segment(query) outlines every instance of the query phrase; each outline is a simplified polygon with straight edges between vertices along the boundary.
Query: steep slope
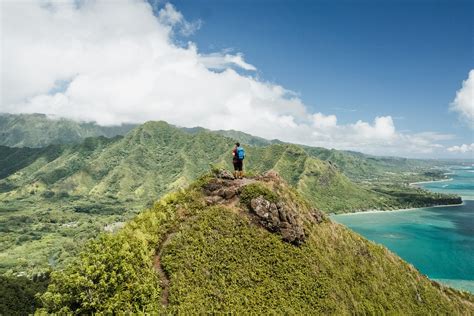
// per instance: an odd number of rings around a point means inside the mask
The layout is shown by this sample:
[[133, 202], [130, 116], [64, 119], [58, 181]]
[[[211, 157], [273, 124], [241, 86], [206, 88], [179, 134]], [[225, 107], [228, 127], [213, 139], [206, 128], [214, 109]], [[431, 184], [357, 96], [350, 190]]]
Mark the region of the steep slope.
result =
[[152, 208], [142, 213], [115, 234], [103, 234], [87, 246], [75, 262], [62, 271], [54, 272], [47, 292], [42, 295], [43, 311], [50, 312], [85, 314], [99, 312], [201, 313], [330, 314], [472, 314], [474, 310], [474, 296], [444, 287], [431, 281], [385, 248], [370, 242], [341, 226], [333, 223], [290, 188], [274, 172], [243, 181], [226, 180], [226, 172], [220, 172], [217, 177], [206, 176], [187, 189], [167, 196]]
[[[0, 144], [12, 147], [40, 147], [55, 144], [78, 143], [88, 137], [102, 136], [109, 137], [126, 134], [137, 125], [127, 124], [119, 126], [100, 126], [94, 123], [81, 123], [63, 118], [59, 119], [52, 119], [43, 114], [0, 114]], [[298, 145], [306, 151], [310, 156], [326, 161], [331, 161], [343, 173], [353, 181], [361, 181], [395, 183], [406, 183], [425, 180], [440, 179], [445, 177], [442, 170], [431, 170], [426, 174], [424, 174], [428, 169], [450, 163], [441, 161], [409, 159], [394, 157], [377, 157], [354, 152]], [[199, 127], [193, 128], [179, 128], [187, 133], [196, 134], [208, 132], [227, 137], [247, 145], [263, 147], [275, 144], [286, 144], [278, 140], [268, 140], [235, 130], [226, 130], [212, 131]]]
[[[330, 149], [300, 145], [295, 145], [304, 150], [309, 156], [330, 162], [340, 170], [345, 175], [353, 181], [362, 182], [381, 182], [392, 183], [396, 182], [405, 183], [417, 181], [421, 178], [427, 180], [440, 179], [445, 177], [444, 173], [445, 171], [437, 169], [441, 166], [449, 165], [450, 161], [411, 159], [396, 157], [382, 157], [363, 154], [358, 152]], [[238, 131], [230, 130], [220, 130], [211, 132], [231, 138], [244, 144], [255, 146], [267, 146], [273, 144], [286, 144], [278, 140], [268, 140]]]
[[43, 114], [4, 114], [0, 113], [0, 145], [12, 147], [42, 147], [53, 144], [79, 143], [86, 138], [100, 136], [112, 137], [125, 134], [136, 126], [135, 124], [125, 124], [117, 126], [100, 126], [95, 123], [77, 122], [72, 120], [60, 118], [56, 119], [52, 119]]
[[[217, 164], [231, 170], [230, 151], [233, 145], [232, 139], [204, 130], [191, 133], [162, 122], [147, 122], [123, 136], [112, 138], [100, 137], [88, 138], [79, 144], [52, 146], [40, 149], [18, 148], [8, 148], [0, 154], [0, 173], [6, 177], [0, 180], [0, 229], [2, 236], [0, 247], [0, 272], [41, 272], [49, 266], [62, 265], [76, 250], [78, 245], [104, 229], [113, 230], [145, 207], [151, 206], [156, 199], [166, 193], [185, 186], [209, 169], [209, 164]], [[274, 169], [316, 207], [328, 213], [334, 213], [376, 208], [383, 209], [453, 203], [459, 203], [458, 198], [425, 193], [411, 188], [408, 195], [398, 189], [378, 192], [367, 186], [354, 184], [332, 164], [312, 157], [300, 146], [288, 144], [274, 144], [267, 146], [246, 146], [247, 156], [244, 167], [252, 174]]]
[[304, 146], [305, 151], [313, 157], [326, 161], [330, 161], [334, 164], [347, 176], [352, 180], [357, 182], [384, 183], [404, 183], [413, 182], [421, 177], [427, 180], [441, 179], [445, 177], [444, 171], [438, 168], [449, 164], [449, 162], [434, 160], [410, 159], [398, 157], [381, 157], [368, 155], [361, 153], [355, 152]]
[[59, 146], [52, 145], [41, 148], [34, 148], [22, 147], [24, 148], [1, 146], [0, 144], [0, 179], [5, 178], [11, 174], [15, 173], [17, 171], [27, 167], [38, 160], [42, 160], [45, 164], [50, 162], [57, 158], [62, 154], [63, 148]]
[[[209, 168], [209, 164], [219, 164], [230, 169], [230, 150], [233, 145], [231, 139], [204, 130], [191, 134], [163, 122], [148, 122], [136, 128], [123, 137], [107, 138], [103, 137], [86, 139], [83, 143], [66, 147], [51, 147], [42, 151], [26, 149], [17, 150], [3, 159], [0, 174], [10, 175], [0, 182], [0, 187], [11, 189], [0, 195], [0, 200], [9, 200], [27, 197], [50, 197], [62, 195], [99, 199], [105, 196], [121, 201], [136, 202], [141, 207], [146, 203], [153, 201], [156, 197], [189, 183]], [[331, 162], [325, 162], [308, 155], [307, 151], [300, 146], [288, 144], [275, 144], [267, 146], [247, 146], [246, 170], [257, 173], [272, 169], [280, 173], [284, 179], [297, 188], [316, 206], [328, 212], [338, 212], [374, 208], [392, 208], [401, 205], [388, 195], [379, 193], [366, 186], [356, 185], [339, 172], [338, 167]], [[28, 159], [18, 159], [24, 152], [28, 155]]]

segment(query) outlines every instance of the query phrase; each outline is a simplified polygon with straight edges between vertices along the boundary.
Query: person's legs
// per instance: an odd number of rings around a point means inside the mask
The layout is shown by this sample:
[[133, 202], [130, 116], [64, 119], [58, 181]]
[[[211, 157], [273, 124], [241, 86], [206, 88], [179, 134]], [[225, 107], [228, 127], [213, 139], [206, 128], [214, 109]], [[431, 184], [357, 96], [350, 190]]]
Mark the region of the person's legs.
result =
[[239, 161], [238, 166], [237, 176], [241, 179], [243, 176], [243, 162], [241, 161]]
[[234, 179], [238, 179], [239, 175], [239, 170], [241, 169], [240, 166], [239, 162], [235, 161], [233, 163], [234, 168], [234, 172], [233, 173]]

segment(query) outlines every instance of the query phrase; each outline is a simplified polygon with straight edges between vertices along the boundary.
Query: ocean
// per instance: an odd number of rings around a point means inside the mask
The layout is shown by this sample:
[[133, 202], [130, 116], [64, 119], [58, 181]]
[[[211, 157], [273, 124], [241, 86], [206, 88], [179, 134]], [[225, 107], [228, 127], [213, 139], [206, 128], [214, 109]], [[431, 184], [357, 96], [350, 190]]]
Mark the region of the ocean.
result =
[[469, 291], [474, 294], [474, 167], [467, 167], [451, 166], [449, 176], [451, 180], [416, 184], [432, 191], [462, 195], [464, 203], [458, 206], [436, 207], [394, 211], [355, 213], [331, 216], [332, 219], [359, 233], [368, 239], [384, 245], [432, 279], [456, 288]]

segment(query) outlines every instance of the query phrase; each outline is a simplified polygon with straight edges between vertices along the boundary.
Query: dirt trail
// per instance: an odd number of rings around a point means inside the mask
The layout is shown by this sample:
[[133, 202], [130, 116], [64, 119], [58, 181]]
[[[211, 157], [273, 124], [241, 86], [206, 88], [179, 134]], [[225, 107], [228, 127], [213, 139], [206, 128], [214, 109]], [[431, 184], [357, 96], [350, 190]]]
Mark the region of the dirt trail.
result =
[[[169, 303], [169, 299], [170, 281], [169, 277], [164, 270], [161, 261], [162, 252], [165, 247], [176, 233], [171, 230], [170, 232], [166, 233], [163, 239], [158, 246], [156, 253], [153, 259], [153, 263], [154, 269], [158, 275], [160, 280], [160, 285], [162, 289], [161, 300], [161, 304], [166, 307]], [[240, 188], [246, 185], [256, 182], [256, 180], [247, 178], [242, 179], [228, 180], [221, 180], [226, 184], [222, 187], [229, 187]], [[219, 204], [222, 204], [235, 210], [239, 200], [238, 196], [234, 196], [228, 200], [222, 199]]]
[[158, 247], [157, 252], [153, 259], [153, 263], [155, 271], [157, 272], [160, 279], [160, 285], [162, 289], [161, 300], [161, 304], [166, 307], [169, 303], [169, 293], [170, 281], [168, 276], [164, 270], [161, 264], [161, 260], [162, 252], [164, 248], [175, 234], [175, 232], [170, 232], [165, 235], [163, 240]]

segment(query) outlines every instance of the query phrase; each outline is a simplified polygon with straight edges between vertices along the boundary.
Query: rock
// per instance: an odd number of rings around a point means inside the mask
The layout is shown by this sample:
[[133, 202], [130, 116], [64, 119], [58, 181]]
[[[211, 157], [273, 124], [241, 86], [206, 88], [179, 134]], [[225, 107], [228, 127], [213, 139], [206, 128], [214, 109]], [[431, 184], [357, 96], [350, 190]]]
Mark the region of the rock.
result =
[[266, 172], [263, 175], [264, 177], [269, 178], [280, 179], [280, 178], [279, 174], [275, 171], [274, 170], [270, 170]]
[[208, 196], [204, 198], [207, 205], [213, 205], [221, 203], [221, 202], [225, 200], [222, 197], [218, 196]]
[[[206, 197], [206, 201], [210, 200], [209, 204], [224, 203], [227, 201], [231, 200], [238, 195], [240, 190], [239, 183], [232, 181], [221, 179], [216, 178], [211, 180], [202, 187], [202, 191]], [[208, 200], [208, 197], [213, 197], [213, 198]], [[214, 197], [219, 197], [219, 199], [215, 198]]]
[[260, 217], [268, 217], [268, 212], [270, 208], [270, 202], [265, 199], [261, 196], [258, 197], [251, 200], [251, 207], [254, 212]]
[[203, 186], [203, 190], [205, 195], [214, 195], [216, 191], [220, 189], [222, 186], [222, 185], [216, 182], [210, 182]]
[[224, 190], [224, 198], [227, 200], [231, 199], [235, 196], [236, 196], [238, 192], [238, 188], [234, 187], [230, 187]]
[[303, 227], [302, 221], [296, 211], [292, 210], [284, 203], [280, 202], [276, 204], [267, 200], [262, 196], [260, 196], [251, 200], [251, 209], [258, 218], [261, 225], [271, 232], [276, 232], [281, 235], [283, 240], [297, 245], [302, 243], [306, 238]]
[[220, 188], [215, 192], [214, 193], [214, 194], [223, 198], [225, 197], [225, 188]]
[[230, 180], [234, 179], [234, 178], [233, 174], [228, 171], [224, 169], [220, 169], [216, 174], [216, 177], [222, 179], [226, 179]]
[[269, 170], [261, 175], [262, 176], [258, 177], [260, 180], [267, 181], [281, 182], [282, 180], [278, 173], [277, 172], [273, 170]]
[[312, 221], [317, 224], [323, 222], [324, 218], [324, 216], [322, 212], [318, 210], [314, 209], [311, 210]]

